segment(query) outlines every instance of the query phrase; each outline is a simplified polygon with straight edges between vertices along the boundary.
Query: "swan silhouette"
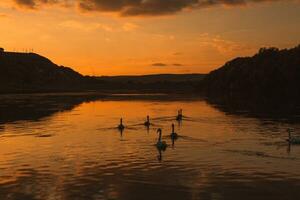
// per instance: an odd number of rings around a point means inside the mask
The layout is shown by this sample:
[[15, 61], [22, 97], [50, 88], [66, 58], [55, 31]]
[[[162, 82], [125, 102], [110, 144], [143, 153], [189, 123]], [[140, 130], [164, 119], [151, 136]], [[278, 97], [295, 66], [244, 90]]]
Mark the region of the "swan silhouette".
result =
[[300, 144], [300, 137], [298, 136], [299, 137], [295, 136], [292, 136], [291, 132], [293, 131], [291, 129], [287, 129], [288, 134], [288, 138], [287, 141], [291, 144]]
[[121, 132], [122, 131], [126, 128], [125, 127], [123, 124], [123, 119], [121, 117], [120, 122], [119, 126], [118, 124], [118, 128]]
[[148, 115], [147, 118], [145, 122], [144, 121], [144, 126], [149, 127], [150, 125], [150, 117]]
[[176, 140], [178, 137], [178, 135], [175, 131], [175, 126], [176, 125], [172, 124], [172, 131], [170, 135], [170, 138], [171, 136], [172, 140]]
[[181, 108], [179, 111], [178, 109], [178, 115], [177, 113], [176, 119], [177, 121], [181, 121], [183, 119], [182, 110]]
[[156, 144], [156, 146], [158, 149], [159, 150], [163, 150], [164, 151], [167, 147], [167, 145], [165, 141], [162, 141], [162, 130], [159, 128], [157, 131], [157, 132], [159, 135], [158, 140]]

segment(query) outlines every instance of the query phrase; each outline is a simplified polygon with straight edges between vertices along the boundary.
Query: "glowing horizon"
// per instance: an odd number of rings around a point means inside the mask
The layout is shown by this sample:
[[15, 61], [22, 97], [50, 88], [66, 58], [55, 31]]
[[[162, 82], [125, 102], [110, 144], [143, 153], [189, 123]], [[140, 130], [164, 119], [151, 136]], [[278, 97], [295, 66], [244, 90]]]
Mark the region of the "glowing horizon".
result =
[[129, 0], [125, 1], [119, 0], [110, 1], [100, 0], [47, 0], [3, 0], [0, 4], [0, 46], [9, 51], [21, 51], [30, 50], [48, 58], [57, 64], [69, 67], [85, 75], [134, 75], [164, 73], [206, 73], [221, 66], [230, 59], [240, 56], [250, 56], [257, 52], [260, 47], [271, 46], [282, 48], [289, 48], [300, 44], [300, 6], [299, 1], [275, 0], [243, 0], [239, 1], [223, 0], [210, 1], [200, 0], [175, 0], [171, 1], [153, 0]]

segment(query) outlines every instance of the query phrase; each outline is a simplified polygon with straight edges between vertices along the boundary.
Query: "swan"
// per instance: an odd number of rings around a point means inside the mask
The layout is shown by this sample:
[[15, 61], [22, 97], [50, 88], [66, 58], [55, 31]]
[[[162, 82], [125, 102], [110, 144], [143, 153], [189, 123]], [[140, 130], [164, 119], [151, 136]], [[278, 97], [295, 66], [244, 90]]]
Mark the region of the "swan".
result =
[[150, 119], [148, 115], [147, 118], [145, 122], [144, 123], [145, 126], [148, 127], [150, 126]]
[[167, 146], [166, 142], [161, 140], [162, 138], [162, 130], [159, 128], [157, 131], [158, 134], [159, 132], [158, 142], [157, 140], [156, 147], [160, 150], [164, 150], [168, 147]]
[[287, 141], [291, 144], [300, 144], [300, 137], [298, 136], [299, 137], [295, 136], [292, 136], [291, 133], [291, 129], [287, 129], [288, 134], [288, 138]]
[[173, 139], [177, 139], [178, 138], [178, 134], [174, 131], [175, 128], [173, 127], [175, 127], [173, 123], [172, 126], [172, 131], [170, 135], [171, 138]]
[[178, 109], [178, 114], [176, 118], [177, 121], [181, 121], [183, 119], [182, 110], [181, 108], [179, 111]]
[[121, 117], [120, 122], [119, 126], [118, 124], [118, 128], [121, 132], [122, 131], [126, 128], [125, 127], [123, 124], [123, 119]]

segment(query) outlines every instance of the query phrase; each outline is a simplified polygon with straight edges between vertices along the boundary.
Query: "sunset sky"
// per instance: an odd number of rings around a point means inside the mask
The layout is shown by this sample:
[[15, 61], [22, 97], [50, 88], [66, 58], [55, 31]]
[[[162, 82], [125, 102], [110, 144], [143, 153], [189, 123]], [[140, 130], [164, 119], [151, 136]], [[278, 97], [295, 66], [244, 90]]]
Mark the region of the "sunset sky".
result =
[[26, 51], [30, 50], [49, 58], [55, 63], [70, 67], [86, 75], [112, 75], [135, 74], [173, 73], [206, 73], [220, 66], [234, 57], [252, 55], [262, 46], [275, 46], [281, 48], [289, 48], [300, 44], [300, 1], [296, 0], [0, 0], [0, 46], [9, 51]]

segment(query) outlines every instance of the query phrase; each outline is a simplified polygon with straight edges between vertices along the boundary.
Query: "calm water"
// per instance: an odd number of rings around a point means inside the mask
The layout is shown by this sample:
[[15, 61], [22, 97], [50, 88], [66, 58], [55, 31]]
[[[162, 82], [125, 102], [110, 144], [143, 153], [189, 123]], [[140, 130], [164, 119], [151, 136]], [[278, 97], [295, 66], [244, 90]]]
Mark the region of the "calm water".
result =
[[[300, 199], [300, 146], [289, 146], [285, 141], [287, 136], [286, 129], [292, 127], [297, 135], [300, 128], [300, 117], [294, 116], [290, 118], [255, 118], [246, 112], [231, 114], [214, 107], [202, 100], [161, 100], [157, 99], [139, 100], [135, 98], [131, 100], [92, 100], [86, 101], [79, 98], [54, 98], [2, 99], [0, 109], [0, 199], [17, 199], [24, 200], [39, 199], [48, 200], [103, 199], [180, 199]], [[163, 128], [163, 138], [169, 145], [165, 152], [159, 152], [154, 145], [157, 139], [156, 128]], [[167, 136], [171, 131], [171, 123], [175, 123], [176, 132], [182, 136], [173, 144]], [[174, 120], [176, 113], [181, 107], [186, 118], [180, 125]], [[127, 128], [121, 135], [116, 128], [121, 115]], [[142, 124], [149, 113], [154, 125], [148, 131]]]

